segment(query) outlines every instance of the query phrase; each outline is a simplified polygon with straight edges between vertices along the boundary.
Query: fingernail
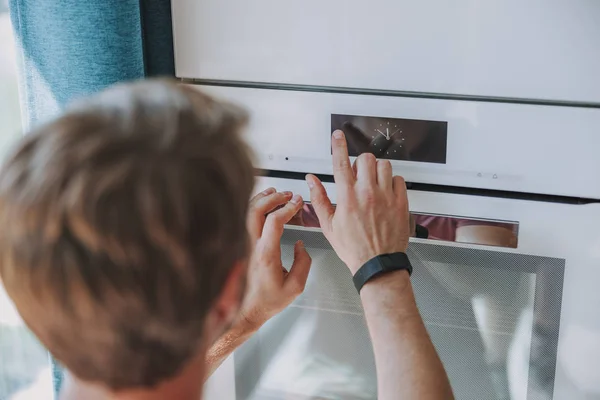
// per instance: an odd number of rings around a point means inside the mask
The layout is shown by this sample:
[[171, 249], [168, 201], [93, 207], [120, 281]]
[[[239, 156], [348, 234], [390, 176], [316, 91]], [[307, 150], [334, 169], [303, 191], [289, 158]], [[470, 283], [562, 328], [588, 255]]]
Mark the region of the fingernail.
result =
[[290, 201], [291, 203], [296, 204], [300, 204], [298, 203], [302, 202], [302, 197], [300, 195], [296, 194], [297, 195], [294, 195]]
[[310, 189], [312, 189], [314, 187], [314, 183], [313, 179], [310, 175], [306, 175], [305, 179]]
[[291, 195], [294, 194], [290, 191], [282, 191], [284, 192], [280, 192], [287, 197], [293, 196]]
[[304, 248], [304, 244], [302, 240], [298, 240], [296, 243], [296, 244], [300, 249]]
[[263, 193], [264, 195], [268, 195], [274, 193], [275, 191], [275, 189], [271, 187], [272, 188], [269, 188], [263, 191]]
[[343, 137], [343, 132], [340, 130], [336, 130], [335, 132], [334, 130], [333, 137], [336, 139], [342, 139]]

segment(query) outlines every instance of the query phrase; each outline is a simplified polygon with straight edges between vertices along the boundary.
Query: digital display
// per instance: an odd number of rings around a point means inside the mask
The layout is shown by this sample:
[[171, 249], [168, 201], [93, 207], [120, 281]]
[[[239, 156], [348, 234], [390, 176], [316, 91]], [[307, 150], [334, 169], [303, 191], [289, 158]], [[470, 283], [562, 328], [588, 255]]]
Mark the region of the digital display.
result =
[[447, 122], [377, 117], [331, 114], [331, 128], [332, 132], [339, 129], [344, 132], [348, 143], [349, 156], [357, 156], [366, 152], [374, 154], [377, 158], [395, 160], [445, 164], [447, 147]]

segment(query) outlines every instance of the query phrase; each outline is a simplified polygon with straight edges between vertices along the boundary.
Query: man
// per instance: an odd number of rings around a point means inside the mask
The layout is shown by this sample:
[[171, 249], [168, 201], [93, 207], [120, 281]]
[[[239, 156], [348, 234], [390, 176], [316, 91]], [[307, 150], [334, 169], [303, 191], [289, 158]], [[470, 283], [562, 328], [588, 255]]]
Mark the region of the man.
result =
[[[268, 190], [248, 201], [255, 181], [248, 149], [240, 137], [248, 118], [242, 110], [185, 87], [150, 81], [115, 87], [74, 107], [63, 116], [32, 131], [8, 159], [0, 174], [0, 275], [25, 322], [49, 350], [71, 372], [62, 399], [199, 399], [204, 380], [226, 356], [302, 292], [312, 262], [302, 243], [296, 243], [294, 261], [289, 272], [282, 266], [280, 240], [285, 224], [304, 206], [300, 196]], [[359, 157], [354, 169], [350, 164], [345, 139], [340, 131], [333, 134], [333, 159], [338, 198], [335, 212], [320, 181], [314, 175], [307, 175], [311, 198], [324, 233], [336, 252], [354, 274], [369, 260], [379, 255], [406, 251], [409, 236], [408, 205], [404, 179], [392, 176], [391, 164], [367, 155]], [[419, 315], [406, 269], [399, 270], [368, 279], [360, 292], [376, 358], [379, 399], [444, 399], [453, 397], [447, 377]]]

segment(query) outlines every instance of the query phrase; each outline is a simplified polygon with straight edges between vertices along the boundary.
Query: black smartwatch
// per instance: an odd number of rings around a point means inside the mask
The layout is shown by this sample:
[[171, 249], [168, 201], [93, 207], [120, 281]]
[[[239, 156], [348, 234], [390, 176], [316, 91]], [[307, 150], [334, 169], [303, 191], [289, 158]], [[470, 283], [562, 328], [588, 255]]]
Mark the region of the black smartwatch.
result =
[[406, 270], [411, 275], [413, 269], [407, 255], [401, 251], [396, 253], [384, 254], [375, 257], [366, 262], [356, 273], [353, 278], [354, 285], [359, 293], [365, 283], [374, 278], [385, 273], [400, 270]]

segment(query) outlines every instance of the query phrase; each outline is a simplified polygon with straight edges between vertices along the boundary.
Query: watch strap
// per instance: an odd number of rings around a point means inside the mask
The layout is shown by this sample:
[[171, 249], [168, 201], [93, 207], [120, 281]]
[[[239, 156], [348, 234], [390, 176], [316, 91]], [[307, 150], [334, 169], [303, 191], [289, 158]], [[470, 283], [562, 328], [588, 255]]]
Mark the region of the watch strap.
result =
[[374, 257], [365, 263], [355, 274], [353, 278], [354, 285], [359, 293], [363, 286], [372, 279], [378, 276], [392, 271], [405, 270], [411, 275], [413, 269], [409, 259], [406, 253], [400, 252], [394, 253], [384, 254]]

